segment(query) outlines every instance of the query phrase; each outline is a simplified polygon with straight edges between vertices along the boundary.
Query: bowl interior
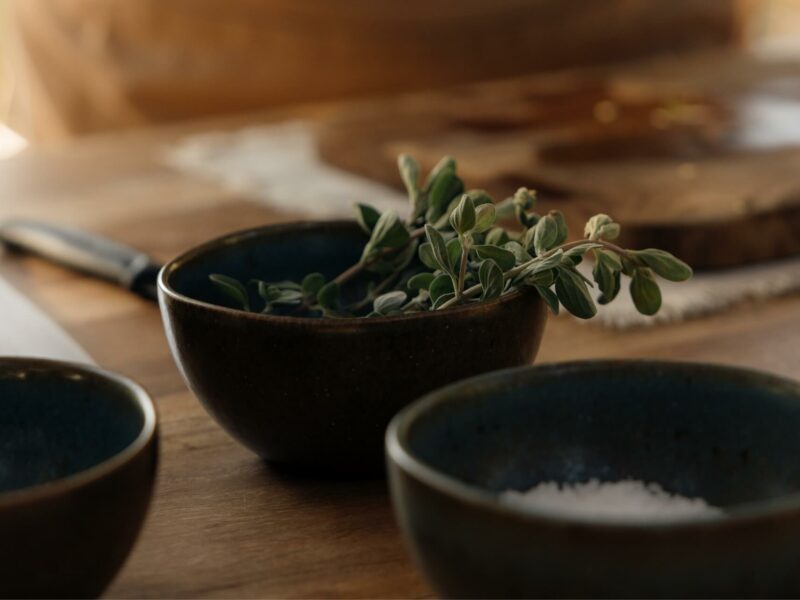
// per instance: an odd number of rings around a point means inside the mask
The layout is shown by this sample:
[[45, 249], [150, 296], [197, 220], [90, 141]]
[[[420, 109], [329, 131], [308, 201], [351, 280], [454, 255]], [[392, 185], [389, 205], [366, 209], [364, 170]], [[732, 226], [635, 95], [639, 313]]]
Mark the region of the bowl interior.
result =
[[[299, 281], [310, 272], [318, 272], [331, 279], [359, 260], [367, 235], [353, 223], [332, 222], [323, 224], [273, 226], [233, 235], [207, 244], [172, 263], [167, 268], [164, 281], [176, 292], [193, 299], [217, 305], [240, 308], [209, 281], [208, 276], [215, 273], [224, 274], [245, 282], [255, 278], [271, 282], [285, 280]], [[252, 304], [259, 305], [254, 286], [249, 286]]]
[[614, 481], [630, 478], [659, 483], [668, 492], [704, 498], [711, 504], [728, 508], [745, 503], [777, 498], [800, 490], [800, 384], [749, 371], [700, 365], [636, 362], [600, 362], [537, 367], [491, 374], [440, 390], [408, 410], [399, 428], [401, 443], [411, 455], [441, 473], [493, 493], [507, 489], [526, 490], [543, 481], [575, 483], [591, 480]]
[[120, 382], [104, 378], [96, 372], [38, 361], [29, 365], [22, 361], [0, 362], [0, 493], [18, 490], [73, 475], [106, 461], [130, 446], [139, 436], [146, 424], [147, 417], [135, 393]]

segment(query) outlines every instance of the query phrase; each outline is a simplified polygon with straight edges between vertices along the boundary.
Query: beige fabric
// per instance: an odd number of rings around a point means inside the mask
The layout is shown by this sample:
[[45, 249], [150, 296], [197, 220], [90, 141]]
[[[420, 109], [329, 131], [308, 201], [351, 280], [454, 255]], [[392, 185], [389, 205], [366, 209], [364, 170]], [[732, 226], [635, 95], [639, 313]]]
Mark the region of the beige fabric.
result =
[[[236, 131], [205, 132], [180, 139], [161, 156], [164, 164], [196, 178], [204, 178], [235, 193], [263, 202], [274, 209], [288, 211], [293, 215], [301, 214], [310, 219], [352, 218], [352, 202], [366, 202], [382, 211], [393, 209], [403, 216], [408, 211], [408, 199], [401, 191], [335, 168], [321, 161], [315, 150], [313, 124], [294, 121], [246, 128]], [[722, 312], [744, 301], [756, 301], [798, 292], [800, 288], [800, 256], [718, 271], [697, 272], [691, 280], [684, 282], [659, 281], [662, 295], [662, 309], [652, 318], [638, 313], [623, 283], [623, 290], [613, 303], [598, 307], [598, 315], [588, 323], [616, 329], [625, 329], [670, 323]], [[588, 261], [581, 264], [584, 275], [591, 278], [591, 265]], [[298, 201], [313, 197], [314, 202]]]
[[732, 3], [727, 0], [440, 0], [14, 0], [14, 20], [12, 124], [34, 138], [60, 137], [97, 130], [363, 93], [425, 87], [569, 65], [625, 58], [660, 51], [728, 44], [738, 31]]

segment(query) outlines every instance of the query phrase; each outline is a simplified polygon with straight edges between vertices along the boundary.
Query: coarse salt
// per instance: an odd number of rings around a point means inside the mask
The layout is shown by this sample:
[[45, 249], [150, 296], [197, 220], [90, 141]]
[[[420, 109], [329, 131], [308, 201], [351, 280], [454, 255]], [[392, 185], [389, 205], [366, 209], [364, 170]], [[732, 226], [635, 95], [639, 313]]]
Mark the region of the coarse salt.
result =
[[596, 518], [617, 521], [621, 520], [640, 521], [669, 520], [700, 516], [721, 516], [725, 513], [720, 508], [709, 505], [703, 498], [692, 498], [668, 493], [659, 484], [630, 479], [613, 482], [604, 482], [594, 479], [587, 482], [571, 485], [550, 481], [541, 483], [527, 491], [505, 490], [500, 496], [503, 502], [546, 510], [567, 516]]

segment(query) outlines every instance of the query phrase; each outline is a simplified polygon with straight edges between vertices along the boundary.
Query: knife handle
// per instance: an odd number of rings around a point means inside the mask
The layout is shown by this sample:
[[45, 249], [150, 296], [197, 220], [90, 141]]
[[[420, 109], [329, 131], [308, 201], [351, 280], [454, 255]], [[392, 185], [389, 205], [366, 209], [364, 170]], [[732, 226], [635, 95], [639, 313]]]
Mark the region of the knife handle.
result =
[[63, 266], [115, 283], [151, 299], [155, 298], [155, 277], [159, 267], [147, 254], [92, 233], [67, 227], [29, 220], [9, 220], [0, 224], [0, 241], [5, 243], [12, 249], [31, 253]]

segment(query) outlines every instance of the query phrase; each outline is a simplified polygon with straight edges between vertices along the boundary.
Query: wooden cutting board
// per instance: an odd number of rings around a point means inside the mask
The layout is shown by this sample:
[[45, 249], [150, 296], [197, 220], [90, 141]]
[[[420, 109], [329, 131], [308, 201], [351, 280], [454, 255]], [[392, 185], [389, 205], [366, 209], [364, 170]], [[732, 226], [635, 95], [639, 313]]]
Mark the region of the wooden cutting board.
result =
[[586, 218], [597, 212], [607, 212], [623, 225], [623, 242], [633, 247], [657, 246], [669, 250], [698, 268], [718, 268], [800, 254], [800, 62], [769, 62], [742, 55], [715, 55], [663, 61], [610, 72], [595, 69], [454, 88], [443, 91], [367, 102], [340, 110], [321, 123], [319, 135], [319, 154], [330, 164], [400, 187], [395, 163], [398, 152], [412, 153], [427, 170], [445, 153], [458, 158], [460, 172], [468, 187], [484, 188], [500, 199], [522, 185], [539, 190], [541, 211], [557, 208], [564, 212], [574, 233], [579, 233]]

